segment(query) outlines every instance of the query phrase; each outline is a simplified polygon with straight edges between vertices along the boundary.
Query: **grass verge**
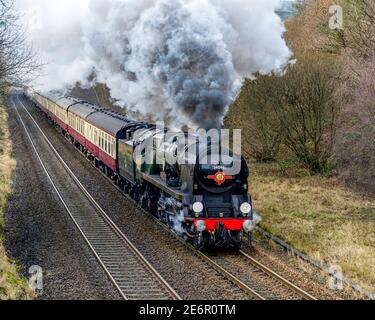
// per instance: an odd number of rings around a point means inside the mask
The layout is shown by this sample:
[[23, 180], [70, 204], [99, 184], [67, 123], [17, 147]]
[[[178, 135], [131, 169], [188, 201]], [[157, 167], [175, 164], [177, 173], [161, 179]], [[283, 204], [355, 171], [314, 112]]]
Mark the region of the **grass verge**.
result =
[[4, 236], [4, 216], [6, 204], [11, 191], [11, 184], [12, 174], [15, 168], [16, 163], [14, 159], [11, 158], [11, 142], [8, 127], [8, 120], [7, 113], [4, 106], [3, 100], [0, 99], [0, 300], [32, 299], [34, 297], [33, 292], [29, 288], [26, 280], [19, 273], [17, 266], [7, 258], [3, 244]]
[[375, 292], [375, 201], [345, 189], [336, 178], [325, 178], [318, 176], [312, 176], [303, 169], [296, 169], [295, 165], [265, 164], [253, 164], [250, 182], [256, 210], [261, 213], [263, 220], [260, 226], [312, 257], [341, 267], [346, 277], [356, 280], [367, 289]]

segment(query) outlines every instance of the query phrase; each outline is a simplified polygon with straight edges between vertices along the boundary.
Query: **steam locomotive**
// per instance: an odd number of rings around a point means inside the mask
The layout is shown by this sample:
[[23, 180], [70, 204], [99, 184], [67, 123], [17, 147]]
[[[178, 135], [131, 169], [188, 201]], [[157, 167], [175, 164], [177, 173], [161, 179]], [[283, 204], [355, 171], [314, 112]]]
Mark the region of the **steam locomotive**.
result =
[[[46, 116], [93, 164], [115, 182], [124, 193], [129, 195], [145, 209], [169, 226], [175, 233], [189, 241], [199, 250], [208, 247], [222, 247], [239, 249], [246, 233], [250, 239], [255, 226], [251, 197], [248, 192], [249, 168], [242, 156], [234, 157], [232, 151], [227, 151], [232, 160], [231, 166], [221, 156], [218, 163], [210, 160], [218, 151], [209, 143], [202, 153], [196, 134], [184, 133], [183, 142], [175, 136], [165, 134], [168, 129], [160, 129], [155, 125], [129, 120], [126, 116], [71, 96], [55, 97], [32, 92], [26, 95]], [[195, 150], [196, 161], [180, 161], [191, 157], [190, 151], [179, 154], [178, 150]], [[237, 172], [229, 174], [234, 165], [239, 166]], [[167, 161], [172, 158], [179, 161]]]

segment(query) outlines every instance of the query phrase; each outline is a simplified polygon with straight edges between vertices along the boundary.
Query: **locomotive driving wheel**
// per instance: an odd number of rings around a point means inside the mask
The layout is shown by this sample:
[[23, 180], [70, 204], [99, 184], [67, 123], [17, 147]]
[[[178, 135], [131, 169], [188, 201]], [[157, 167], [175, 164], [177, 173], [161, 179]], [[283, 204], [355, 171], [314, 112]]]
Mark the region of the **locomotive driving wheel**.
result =
[[158, 200], [158, 198], [154, 190], [148, 185], [146, 185], [146, 186], [140, 197], [140, 203], [141, 207], [149, 212], [154, 215], [156, 215], [158, 210], [157, 206]]

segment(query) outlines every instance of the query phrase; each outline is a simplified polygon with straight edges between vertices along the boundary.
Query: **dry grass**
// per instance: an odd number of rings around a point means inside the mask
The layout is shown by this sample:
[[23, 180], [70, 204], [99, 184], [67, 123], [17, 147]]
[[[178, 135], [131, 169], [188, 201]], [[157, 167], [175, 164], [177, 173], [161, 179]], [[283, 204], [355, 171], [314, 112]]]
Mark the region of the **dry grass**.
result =
[[19, 275], [17, 267], [7, 258], [5, 250], [2, 244], [3, 238], [4, 216], [5, 206], [11, 191], [11, 181], [12, 173], [15, 167], [15, 161], [11, 157], [11, 147], [8, 128], [7, 127], [7, 115], [0, 99], [0, 300], [9, 299], [30, 299], [35, 297], [27, 285], [27, 281]]
[[345, 189], [335, 178], [325, 178], [318, 176], [310, 176], [305, 170], [276, 164], [253, 164], [251, 180], [251, 184], [256, 210], [260, 212], [263, 218], [262, 227], [313, 257], [340, 266], [347, 277], [352, 278], [360, 282], [369, 289], [375, 290], [375, 201]]

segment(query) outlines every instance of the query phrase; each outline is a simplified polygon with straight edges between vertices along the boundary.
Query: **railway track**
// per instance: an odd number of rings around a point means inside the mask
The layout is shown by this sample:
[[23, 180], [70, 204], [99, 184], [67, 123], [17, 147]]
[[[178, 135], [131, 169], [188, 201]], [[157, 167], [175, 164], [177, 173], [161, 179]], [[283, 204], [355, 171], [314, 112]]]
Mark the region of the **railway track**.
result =
[[124, 300], [182, 300], [175, 291], [149, 263], [123, 233], [119, 229], [95, 200], [80, 182], [51, 143], [37, 123], [17, 95], [17, 101], [29, 118], [47, 145], [50, 151], [80, 190], [87, 200], [86, 204], [79, 205], [70, 203], [73, 195], [69, 195], [65, 192], [61, 191], [55, 182], [51, 170], [48, 170], [46, 161], [42, 159], [43, 157], [35, 142], [39, 137], [37, 136], [33, 138], [30, 132], [32, 126], [27, 127], [23, 118], [17, 108], [13, 98], [11, 100], [15, 111], [25, 131], [31, 146], [47, 177], [52, 186], [54, 191], [62, 203], [76, 227], [111, 281]]
[[[192, 246], [184, 240], [179, 237], [164, 224], [143, 208], [128, 195], [126, 194], [117, 186], [101, 171], [97, 170], [114, 188], [131, 202], [141, 211], [155, 221], [158, 225], [166, 230], [170, 236], [181, 242], [189, 250], [217, 272], [251, 297], [256, 300], [293, 299], [316, 300], [316, 298], [294, 284], [269, 268], [265, 266], [255, 259], [242, 251], [235, 254], [231, 253], [227, 254], [221, 252], [213, 254], [205, 253], [198, 251]], [[92, 166], [92, 163], [81, 153], [81, 154]], [[32, 117], [30, 113], [26, 110], [30, 117]]]
[[286, 299], [291, 300], [315, 300], [317, 299], [304, 290], [298, 287], [282, 276], [264, 265], [241, 250], [235, 253], [231, 252], [226, 252], [216, 253], [218, 252], [207, 253], [207, 257], [226, 270], [231, 270], [232, 274], [249, 286], [253, 288], [265, 300], [282, 300]]
[[316, 298], [304, 290], [290, 282], [290, 281], [280, 275], [257, 260], [250, 256], [246, 253], [242, 251], [239, 251], [239, 253], [242, 257], [256, 268], [257, 268], [262, 271], [269, 276], [287, 287], [293, 291], [300, 297], [306, 300], [317, 300]]

